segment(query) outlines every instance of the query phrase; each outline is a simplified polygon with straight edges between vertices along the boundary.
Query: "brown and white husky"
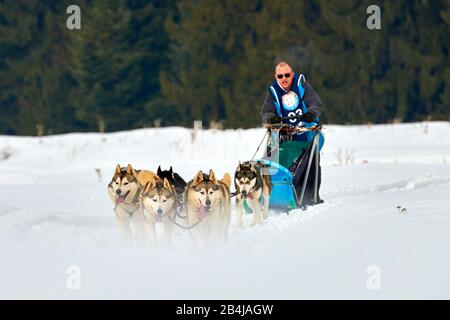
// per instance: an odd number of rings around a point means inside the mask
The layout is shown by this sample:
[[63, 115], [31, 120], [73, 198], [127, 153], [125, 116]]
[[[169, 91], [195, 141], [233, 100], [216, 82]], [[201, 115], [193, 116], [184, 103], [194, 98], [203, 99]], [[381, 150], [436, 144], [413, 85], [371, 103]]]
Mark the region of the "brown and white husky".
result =
[[134, 239], [140, 242], [143, 240], [143, 217], [140, 208], [140, 196], [144, 186], [157, 178], [156, 174], [150, 171], [144, 170], [136, 170], [129, 164], [126, 168], [117, 165], [113, 176], [107, 188], [108, 193], [114, 205], [114, 210], [120, 233], [125, 244], [132, 244]]
[[231, 218], [231, 201], [230, 190], [231, 178], [229, 174], [225, 173], [222, 180], [218, 180], [213, 170], [209, 170], [209, 175], [199, 171], [192, 181], [187, 184], [185, 195], [185, 204], [187, 212], [188, 223], [191, 227], [189, 232], [195, 246], [206, 248], [213, 247], [223, 243], [228, 239], [228, 235]]

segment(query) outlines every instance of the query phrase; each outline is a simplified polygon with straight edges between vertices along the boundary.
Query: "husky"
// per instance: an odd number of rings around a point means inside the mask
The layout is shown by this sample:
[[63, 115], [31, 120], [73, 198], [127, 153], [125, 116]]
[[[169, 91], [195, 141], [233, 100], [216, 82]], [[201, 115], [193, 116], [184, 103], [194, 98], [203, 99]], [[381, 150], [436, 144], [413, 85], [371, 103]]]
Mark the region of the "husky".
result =
[[[244, 227], [243, 220], [243, 208], [245, 199], [253, 212], [253, 218], [252, 225], [260, 224], [262, 223], [261, 216], [261, 210], [263, 220], [266, 220], [268, 216], [270, 197], [272, 187], [271, 176], [262, 174], [262, 165], [263, 164], [247, 161], [243, 163], [239, 162], [236, 170], [234, 179], [236, 192], [237, 222], [238, 227], [242, 228]], [[262, 200], [264, 197], [264, 207], [262, 204]]]
[[178, 196], [182, 196], [184, 192], [185, 188], [187, 184], [183, 178], [178, 174], [175, 172], [173, 172], [172, 165], [169, 170], [161, 170], [161, 166], [159, 166], [157, 170], [157, 175], [162, 181], [165, 177], [167, 179], [169, 183], [175, 187], [176, 192]]
[[228, 234], [231, 218], [231, 196], [230, 192], [231, 176], [226, 172], [222, 180], [217, 179], [213, 170], [209, 170], [209, 174], [205, 174], [201, 171], [198, 172], [194, 179], [187, 184], [185, 194], [185, 200], [188, 222], [191, 227], [189, 232], [195, 246], [199, 247], [208, 248], [224, 243], [228, 240]]
[[140, 196], [144, 186], [155, 179], [157, 179], [157, 175], [151, 171], [143, 170], [135, 170], [129, 163], [127, 167], [121, 167], [118, 163], [110, 183], [108, 185], [107, 190], [110, 197], [115, 206], [114, 210], [118, 224], [119, 231], [125, 244], [131, 244], [133, 239], [132, 234], [132, 225], [135, 230], [137, 240], [142, 242], [143, 230], [143, 217], [140, 208]]
[[157, 242], [155, 227], [156, 223], [162, 223], [164, 226], [164, 230], [163, 241], [164, 245], [170, 246], [173, 229], [173, 223], [169, 220], [175, 218], [177, 202], [177, 195], [175, 187], [169, 183], [168, 179], [164, 178], [163, 180], [155, 179], [149, 182], [144, 189], [141, 195], [141, 207], [145, 222], [146, 230], [152, 244], [156, 244]]

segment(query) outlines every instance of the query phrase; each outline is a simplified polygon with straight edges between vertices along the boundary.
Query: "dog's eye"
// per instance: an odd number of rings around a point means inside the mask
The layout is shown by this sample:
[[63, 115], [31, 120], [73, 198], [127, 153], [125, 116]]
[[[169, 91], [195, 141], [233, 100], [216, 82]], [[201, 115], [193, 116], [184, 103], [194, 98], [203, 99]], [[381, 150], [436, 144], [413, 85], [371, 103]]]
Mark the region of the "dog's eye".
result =
[[153, 202], [157, 202], [157, 199], [154, 198], [153, 200], [152, 198]]
[[165, 199], [161, 201], [163, 202], [164, 203], [168, 200]]
[[127, 181], [126, 183], [124, 183], [125, 186], [129, 184]]
[[214, 192], [214, 190], [211, 190], [209, 193], [211, 196]]
[[116, 181], [115, 184], [118, 185], [120, 184]]
[[204, 195], [205, 195], [205, 192], [204, 191], [200, 191], [201, 194]]

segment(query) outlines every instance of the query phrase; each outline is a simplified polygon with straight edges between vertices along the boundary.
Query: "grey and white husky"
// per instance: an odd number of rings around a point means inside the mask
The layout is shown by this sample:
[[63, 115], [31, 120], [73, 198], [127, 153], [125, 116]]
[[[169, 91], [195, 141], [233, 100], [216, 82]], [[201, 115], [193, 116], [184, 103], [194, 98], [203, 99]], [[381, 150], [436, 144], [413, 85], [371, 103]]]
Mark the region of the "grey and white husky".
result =
[[[242, 163], [240, 161], [236, 170], [234, 179], [236, 192], [237, 218], [237, 223], [238, 227], [243, 228], [243, 211], [244, 201], [247, 201], [248, 206], [253, 210], [253, 218], [252, 225], [260, 224], [262, 223], [261, 214], [264, 221], [266, 218], [267, 220], [269, 207], [271, 190], [272, 189], [271, 176], [269, 175], [264, 175], [262, 169], [263, 165], [257, 162], [246, 161]], [[264, 206], [262, 203], [264, 197]]]
[[164, 235], [160, 242], [165, 246], [170, 246], [174, 224], [170, 220], [175, 214], [177, 203], [177, 196], [175, 186], [171, 185], [165, 177], [164, 180], [153, 180], [149, 182], [142, 193], [141, 200], [141, 206], [144, 218], [145, 218], [145, 224], [148, 235], [152, 245], [157, 244], [156, 230], [155, 228], [157, 223], [164, 225]]

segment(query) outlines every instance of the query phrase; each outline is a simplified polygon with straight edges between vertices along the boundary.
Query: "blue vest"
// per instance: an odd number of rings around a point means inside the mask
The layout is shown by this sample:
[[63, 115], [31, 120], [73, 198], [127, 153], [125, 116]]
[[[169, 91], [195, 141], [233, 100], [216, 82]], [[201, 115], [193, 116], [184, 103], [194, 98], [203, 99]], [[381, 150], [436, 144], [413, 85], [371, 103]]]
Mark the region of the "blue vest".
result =
[[[301, 74], [294, 74], [292, 86], [289, 92], [287, 92], [280, 86], [276, 80], [274, 80], [268, 89], [273, 98], [275, 107], [279, 117], [284, 117], [300, 115], [304, 114], [308, 111], [308, 107], [303, 98], [304, 98], [305, 90], [303, 84], [306, 78]], [[283, 123], [301, 127], [310, 127], [314, 125], [314, 122], [304, 122], [299, 119], [291, 119], [289, 120], [283, 120]], [[311, 142], [314, 136], [314, 132], [307, 132], [299, 134], [293, 136], [295, 140]], [[324, 141], [323, 135], [320, 132], [319, 144], [321, 149], [323, 145]]]
[[[302, 81], [303, 75], [294, 74], [293, 84], [291, 89], [288, 93], [280, 86], [275, 79], [269, 88], [269, 93], [272, 95], [277, 112], [279, 117], [283, 117], [299, 115], [306, 113], [308, 109], [306, 104], [303, 100], [304, 93], [304, 89]], [[283, 122], [296, 126], [302, 126], [305, 124], [299, 119], [292, 119], [290, 120], [283, 120]]]

